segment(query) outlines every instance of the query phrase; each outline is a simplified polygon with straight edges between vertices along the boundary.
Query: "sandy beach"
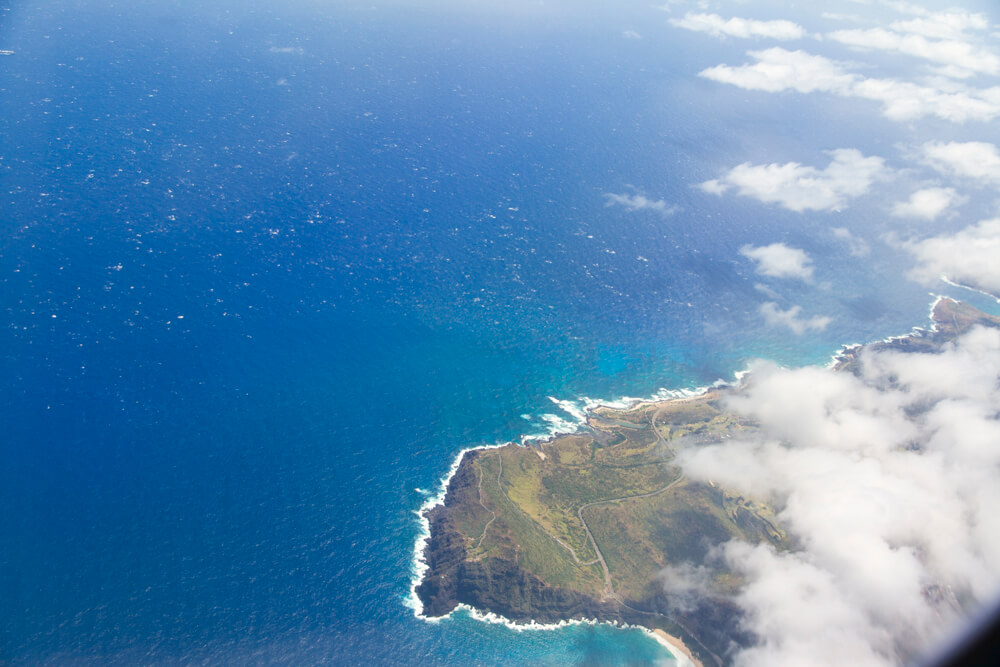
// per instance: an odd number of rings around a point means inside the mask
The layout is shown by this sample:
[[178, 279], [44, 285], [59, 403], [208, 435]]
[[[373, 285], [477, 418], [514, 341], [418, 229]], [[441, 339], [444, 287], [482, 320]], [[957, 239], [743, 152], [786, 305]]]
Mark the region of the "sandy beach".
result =
[[693, 656], [693, 655], [682, 640], [667, 633], [661, 629], [657, 629], [652, 632], [659, 638], [682, 653], [695, 667], [704, 667], [703, 663]]

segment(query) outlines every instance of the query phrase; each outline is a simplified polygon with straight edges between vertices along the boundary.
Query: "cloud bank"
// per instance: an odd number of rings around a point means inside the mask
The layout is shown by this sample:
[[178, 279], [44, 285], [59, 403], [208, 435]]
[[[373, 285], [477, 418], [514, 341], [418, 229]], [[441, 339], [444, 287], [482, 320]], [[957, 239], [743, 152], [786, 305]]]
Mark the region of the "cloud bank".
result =
[[920, 35], [931, 38], [942, 39], [957, 39], [964, 38], [969, 30], [981, 31], [989, 29], [990, 25], [988, 17], [980, 13], [973, 13], [961, 10], [949, 10], [941, 12], [932, 13], [928, 12], [918, 18], [902, 21], [893, 22], [890, 26], [893, 30]]
[[735, 599], [745, 613], [746, 629], [759, 638], [756, 645], [736, 655], [736, 665], [892, 665], [914, 658], [913, 652], [928, 648], [965, 613], [964, 608], [991, 600], [1000, 589], [1000, 478], [1000, 330], [976, 328], [937, 354], [906, 355], [887, 350], [863, 353], [859, 376], [814, 367], [788, 371], [766, 364], [754, 369], [748, 389], [729, 400], [730, 408], [759, 422], [763, 436], [683, 450], [678, 458], [689, 478], [720, 483], [748, 496], [767, 499], [799, 547], [784, 553], [735, 541], [724, 545], [719, 556], [747, 581]]
[[776, 203], [788, 209], [798, 212], [809, 210], [836, 210], [846, 205], [848, 200], [866, 193], [873, 182], [887, 171], [881, 157], [867, 157], [855, 149], [840, 149], [828, 152], [832, 159], [829, 165], [822, 170], [796, 163], [756, 165], [744, 163], [734, 168], [721, 178], [701, 184], [701, 190], [714, 194], [721, 194], [734, 187], [739, 194], [752, 197], [766, 203]]

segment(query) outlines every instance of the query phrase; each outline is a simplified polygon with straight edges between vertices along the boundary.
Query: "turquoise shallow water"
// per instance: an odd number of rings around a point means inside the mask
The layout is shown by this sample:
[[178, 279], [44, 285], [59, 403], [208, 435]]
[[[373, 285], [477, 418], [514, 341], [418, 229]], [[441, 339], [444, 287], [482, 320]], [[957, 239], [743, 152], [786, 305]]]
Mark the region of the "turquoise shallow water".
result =
[[[729, 377], [757, 355], [792, 365], [823, 362], [842, 344], [898, 334], [924, 322], [931, 296], [902, 276], [907, 258], [873, 241], [873, 257], [857, 260], [825, 230], [833, 221], [705, 195], [690, 187], [769, 145], [779, 160], [805, 145], [837, 146], [848, 139], [810, 101], [793, 101], [784, 133], [768, 137], [751, 127], [769, 108], [718, 103], [719, 91], [689, 75], [708, 61], [688, 35], [625, 44], [605, 20], [488, 20], [476, 15], [260, 2], [252, 6], [34, 2], [10, 8], [0, 28], [5, 56], [0, 101], [2, 204], [0, 374], [4, 381], [0, 535], [0, 596], [11, 611], [0, 626], [0, 659], [16, 664], [224, 662], [374, 664], [656, 664], [665, 652], [640, 632], [589, 626], [524, 633], [462, 617], [428, 625], [406, 608], [417, 510], [461, 448], [543, 431], [558, 399], [651, 395], [661, 388], [691, 388]], [[834, 318], [828, 330], [804, 338], [766, 329], [757, 310], [767, 297], [739, 247], [781, 241], [806, 249], [816, 262], [813, 284], [770, 284], [788, 304]], [[671, 216], [606, 206], [606, 193], [643, 192], [679, 207]], [[865, 122], [849, 138], [871, 152], [892, 143], [894, 130]], [[863, 236], [879, 215], [860, 206], [835, 221]]]

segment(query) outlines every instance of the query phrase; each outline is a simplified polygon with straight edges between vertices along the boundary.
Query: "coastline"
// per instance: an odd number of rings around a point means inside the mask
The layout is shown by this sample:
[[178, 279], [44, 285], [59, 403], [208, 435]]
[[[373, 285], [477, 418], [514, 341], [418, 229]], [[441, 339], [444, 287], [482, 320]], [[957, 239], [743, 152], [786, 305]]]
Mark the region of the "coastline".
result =
[[694, 656], [682, 640], [659, 629], [651, 630], [643, 626], [592, 619], [570, 619], [552, 623], [539, 623], [533, 620], [526, 623], [518, 623], [493, 612], [482, 611], [462, 602], [448, 614], [438, 617], [420, 616], [424, 620], [435, 623], [451, 618], [456, 611], [464, 611], [477, 622], [502, 625], [515, 632], [551, 631], [583, 625], [606, 625], [620, 629], [640, 631], [665, 649], [674, 659], [678, 667], [704, 667], [703, 663]]
[[839, 350], [833, 354], [828, 362], [822, 367], [828, 370], [836, 370], [840, 364], [849, 358], [850, 354], [867, 345], [878, 344], [890, 344], [910, 338], [922, 336], [927, 333], [935, 334], [938, 330], [938, 323], [934, 316], [937, 308], [942, 301], [949, 300], [955, 301], [951, 297], [930, 293], [933, 298], [928, 310], [928, 317], [930, 324], [925, 326], [917, 325], [913, 326], [909, 332], [902, 334], [871, 341], [867, 343], [851, 343], [843, 344]]
[[[408, 597], [404, 598], [404, 605], [413, 610], [416, 617], [432, 622], [438, 621], [448, 616], [434, 617], [423, 615], [423, 605], [416, 591], [429, 567], [425, 557], [426, 549], [430, 536], [430, 525], [427, 515], [434, 508], [444, 504], [448, 486], [454, 476], [458, 471], [465, 455], [470, 452], [502, 448], [512, 444], [527, 446], [549, 442], [561, 436], [575, 433], [587, 425], [587, 421], [597, 408], [606, 408], [614, 410], [627, 410], [639, 405], [647, 404], [652, 405], [676, 401], [696, 399], [722, 387], [738, 386], [750, 372], [750, 366], [734, 373], [734, 379], [730, 381], [719, 379], [709, 385], [673, 390], [662, 388], [650, 397], [644, 398], [623, 396], [617, 399], [604, 400], [582, 397], [576, 400], [564, 400], [548, 397], [552, 402], [576, 419], [576, 422], [559, 418], [560, 427], [550, 428], [547, 433], [522, 435], [519, 442], [512, 441], [462, 448], [455, 456], [446, 473], [439, 481], [437, 491], [432, 495], [426, 490], [416, 489], [419, 493], [428, 494], [427, 498], [415, 512], [419, 527], [410, 568], [411, 578]], [[485, 614], [492, 614], [468, 608], [485, 619]]]
[[[583, 419], [571, 430], [533, 436], [522, 436], [520, 443], [510, 442], [463, 448], [456, 454], [446, 473], [439, 482], [437, 492], [428, 496], [415, 513], [418, 519], [419, 531], [414, 546], [409, 592], [403, 604], [412, 610], [417, 618], [430, 623], [437, 623], [447, 620], [457, 611], [465, 611], [475, 621], [503, 625], [514, 632], [535, 631], [551, 631], [579, 625], [607, 625], [618, 628], [639, 630], [666, 650], [679, 667], [704, 667], [682, 640], [659, 629], [651, 629], [645, 626], [592, 619], [567, 619], [554, 623], [540, 623], [534, 620], [524, 623], [517, 622], [490, 611], [481, 610], [463, 603], [443, 616], [429, 616], [424, 613], [423, 603], [416, 591], [429, 568], [426, 559], [426, 550], [431, 535], [428, 514], [434, 508], [444, 504], [449, 484], [459, 469], [466, 454], [470, 452], [502, 448], [510, 445], [527, 446], [531, 443], [544, 443], [567, 433], [573, 433], [584, 427], [596, 408], [604, 407], [612, 410], [629, 409], [638, 405], [655, 404], [694, 400], [721, 387], [738, 385], [750, 371], [745, 370], [736, 372], [734, 381], [719, 380], [707, 386], [682, 390], [661, 390], [652, 397], [646, 399], [627, 397], [613, 401], [599, 401], [587, 398], [580, 415]], [[561, 405], [562, 401], [552, 398], [553, 402]], [[424, 494], [431, 492], [416, 489]]]
[[970, 284], [965, 284], [951, 279], [945, 275], [940, 276], [941, 281], [949, 285], [954, 287], [971, 291], [986, 297], [994, 299], [996, 302], [1000, 303], [1000, 297], [983, 289]]
[[[416, 592], [430, 566], [426, 561], [426, 553], [431, 534], [428, 513], [433, 509], [444, 504], [450, 482], [457, 473], [467, 452], [498, 449], [513, 445], [528, 447], [549, 442], [563, 435], [576, 433], [585, 428], [597, 409], [628, 410], [640, 405], [654, 405], [695, 400], [721, 388], [739, 386], [752, 371], [752, 360], [745, 369], [735, 372], [732, 381], [720, 379], [706, 386], [675, 390], [661, 389], [648, 398], [624, 397], [614, 400], [599, 400], [583, 397], [572, 400], [549, 399], [573, 419], [567, 419], [553, 415], [542, 415], [543, 420], [551, 425], [547, 433], [523, 435], [520, 440], [462, 448], [455, 456], [447, 472], [440, 480], [436, 492], [417, 490], [429, 496], [415, 512], [420, 528], [414, 546], [409, 593], [403, 604], [412, 609], [416, 617], [428, 622], [436, 623], [450, 618], [455, 611], [462, 610], [477, 621], [504, 625], [514, 631], [548, 631], [584, 624], [588, 625], [607, 624], [618, 628], [640, 630], [667, 650], [679, 665], [686, 667], [704, 667], [682, 640], [658, 628], [652, 629], [644, 626], [592, 619], [565, 619], [554, 623], [516, 622], [493, 612], [480, 610], [462, 603], [450, 612], [441, 616], [429, 616], [424, 613], [424, 605]], [[887, 344], [936, 331], [935, 309], [944, 300], [953, 300], [933, 293], [934, 299], [929, 308], [930, 326], [915, 326], [907, 333], [882, 339], [873, 343]], [[843, 345], [825, 367], [831, 369], [845, 359], [845, 354], [866, 344]]]
[[469, 452], [481, 450], [496, 449], [506, 446], [511, 443], [498, 444], [464, 448], [459, 451], [453, 460], [446, 475], [440, 480], [438, 492], [427, 498], [415, 512], [418, 518], [419, 530], [414, 546], [414, 552], [411, 564], [411, 577], [409, 594], [404, 600], [404, 605], [412, 609], [416, 617], [431, 622], [438, 621], [448, 616], [434, 617], [424, 615], [423, 604], [416, 591], [429, 567], [426, 561], [426, 549], [430, 536], [430, 523], [427, 517], [428, 512], [434, 508], [444, 504], [448, 486], [451, 480], [457, 472], [465, 455]]

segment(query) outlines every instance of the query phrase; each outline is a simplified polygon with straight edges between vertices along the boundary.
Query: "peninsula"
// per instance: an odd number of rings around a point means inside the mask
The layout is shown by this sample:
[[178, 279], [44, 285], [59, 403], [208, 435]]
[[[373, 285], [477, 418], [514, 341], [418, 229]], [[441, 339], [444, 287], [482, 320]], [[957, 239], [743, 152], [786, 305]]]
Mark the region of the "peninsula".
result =
[[[425, 511], [430, 531], [422, 556], [427, 568], [415, 589], [426, 617], [444, 616], [462, 604], [518, 622], [554, 623], [578, 618], [637, 625], [658, 633], [698, 664], [724, 665], [733, 648], [751, 643], [740, 625], [740, 611], [731, 601], [741, 583], [739, 577], [708, 556], [714, 547], [735, 538], [752, 543], [768, 542], [778, 551], [794, 548], [765, 499], [746, 497], [712, 482], [689, 481], [674, 461], [679, 450], [751, 434], [758, 425], [726, 409], [726, 396], [741, 387], [715, 388], [695, 397], [640, 403], [626, 409], [594, 408], [580, 431], [541, 442], [466, 451], [449, 481], [443, 503]], [[839, 372], [855, 372], [863, 349], [890, 347], [906, 353], [931, 353], [976, 324], [1000, 327], [1000, 320], [954, 300], [940, 298], [932, 309], [933, 327], [900, 338], [844, 349], [834, 363]], [[663, 585], [664, 570], [693, 563], [705, 568], [711, 592], [689, 600], [668, 596]]]

